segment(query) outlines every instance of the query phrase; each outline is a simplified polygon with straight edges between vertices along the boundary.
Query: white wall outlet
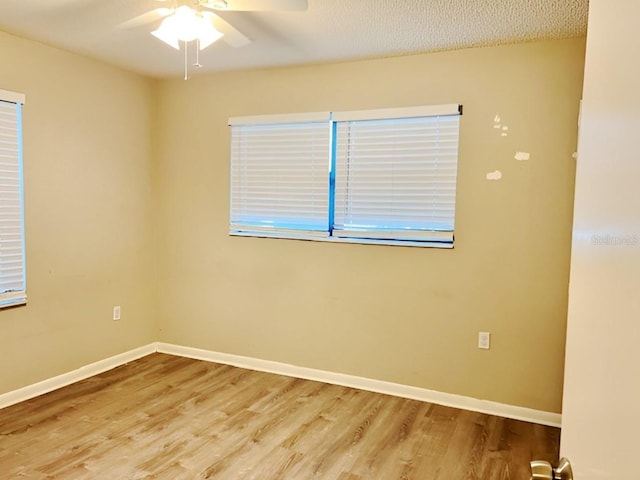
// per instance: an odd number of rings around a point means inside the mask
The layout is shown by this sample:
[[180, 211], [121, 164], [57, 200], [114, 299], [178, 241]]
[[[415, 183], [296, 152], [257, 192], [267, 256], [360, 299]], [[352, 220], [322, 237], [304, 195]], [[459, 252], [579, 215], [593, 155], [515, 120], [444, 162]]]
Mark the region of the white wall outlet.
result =
[[113, 320], [116, 321], [120, 320], [121, 318], [121, 308], [119, 305], [113, 307]]
[[478, 337], [478, 348], [481, 349], [490, 349], [490, 344], [491, 334], [488, 332], [479, 332]]

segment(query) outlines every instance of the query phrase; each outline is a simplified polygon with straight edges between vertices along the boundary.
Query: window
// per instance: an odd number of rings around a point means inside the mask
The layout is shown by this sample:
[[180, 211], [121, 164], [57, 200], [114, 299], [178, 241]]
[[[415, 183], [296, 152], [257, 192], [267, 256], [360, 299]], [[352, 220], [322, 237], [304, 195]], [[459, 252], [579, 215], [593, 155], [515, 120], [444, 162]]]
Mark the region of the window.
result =
[[446, 105], [381, 110], [231, 118], [231, 235], [265, 236], [449, 247], [453, 246], [460, 105]]
[[328, 228], [327, 212], [329, 207], [328, 184], [331, 132], [328, 113], [299, 116], [273, 116], [233, 119], [231, 142], [231, 231], [238, 233], [279, 233], [293, 236], [326, 235]]
[[22, 106], [25, 100], [23, 95], [0, 90], [0, 308], [22, 304], [26, 303], [25, 259], [24, 236], [24, 221], [22, 167]]

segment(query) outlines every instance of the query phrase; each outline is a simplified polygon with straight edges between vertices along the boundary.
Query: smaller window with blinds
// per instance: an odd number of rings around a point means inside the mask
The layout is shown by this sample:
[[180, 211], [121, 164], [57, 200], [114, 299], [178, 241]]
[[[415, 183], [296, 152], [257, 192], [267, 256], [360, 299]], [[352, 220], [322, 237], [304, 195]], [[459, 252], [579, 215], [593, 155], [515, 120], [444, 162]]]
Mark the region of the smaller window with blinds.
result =
[[0, 308], [10, 307], [26, 303], [26, 288], [24, 230], [22, 134], [22, 106], [25, 100], [24, 95], [2, 90], [0, 90], [0, 273]]
[[231, 130], [231, 233], [238, 235], [277, 236], [299, 238], [327, 236], [329, 226], [327, 214], [329, 201], [328, 185], [331, 145], [330, 113], [316, 113], [232, 118], [229, 122]]
[[361, 111], [231, 118], [231, 234], [419, 246], [453, 247], [454, 236], [460, 105], [447, 105]]

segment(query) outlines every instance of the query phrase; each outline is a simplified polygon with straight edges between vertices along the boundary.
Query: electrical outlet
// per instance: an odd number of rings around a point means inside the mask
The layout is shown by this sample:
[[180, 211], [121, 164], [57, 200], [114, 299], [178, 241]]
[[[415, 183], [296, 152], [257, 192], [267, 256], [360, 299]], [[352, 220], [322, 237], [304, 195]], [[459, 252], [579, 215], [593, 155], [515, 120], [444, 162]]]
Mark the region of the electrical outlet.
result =
[[120, 320], [121, 318], [121, 308], [119, 305], [113, 307], [113, 320], [116, 321]]
[[490, 349], [490, 342], [491, 334], [488, 332], [479, 332], [478, 337], [478, 348], [481, 349]]

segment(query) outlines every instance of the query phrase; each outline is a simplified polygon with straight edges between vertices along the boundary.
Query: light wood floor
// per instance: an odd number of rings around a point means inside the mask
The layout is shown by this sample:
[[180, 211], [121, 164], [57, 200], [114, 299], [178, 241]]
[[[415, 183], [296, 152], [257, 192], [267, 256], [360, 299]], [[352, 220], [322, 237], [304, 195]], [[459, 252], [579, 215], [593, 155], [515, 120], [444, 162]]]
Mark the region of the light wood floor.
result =
[[210, 478], [220, 479], [433, 480], [529, 480], [529, 460], [542, 459], [557, 462], [559, 430], [527, 423], [337, 386], [246, 370], [227, 366], [155, 353], [124, 366], [29, 401], [0, 410], [0, 479], [91, 479], [120, 480], [149, 479], [186, 480]]

